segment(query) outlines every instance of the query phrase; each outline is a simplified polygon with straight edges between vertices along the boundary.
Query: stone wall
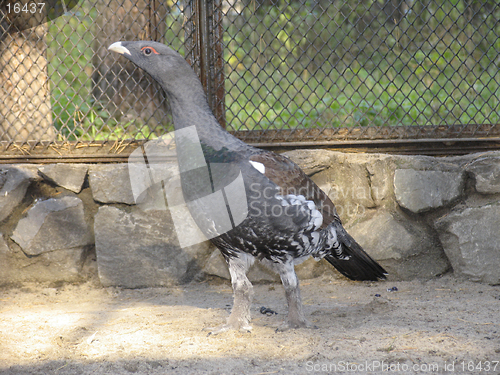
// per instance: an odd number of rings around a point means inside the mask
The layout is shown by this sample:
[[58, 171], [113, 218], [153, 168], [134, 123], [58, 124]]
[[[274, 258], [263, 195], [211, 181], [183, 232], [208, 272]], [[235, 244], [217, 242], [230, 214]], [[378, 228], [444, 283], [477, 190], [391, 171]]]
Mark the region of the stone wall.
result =
[[[132, 193], [127, 164], [64, 164], [28, 165], [0, 165], [0, 284], [17, 284], [27, 281], [58, 283], [84, 281], [94, 278], [105, 286], [139, 287], [172, 285], [202, 279], [211, 275], [229, 279], [226, 266], [218, 251], [208, 241], [182, 248], [179, 243], [169, 211], [156, 209], [165, 204], [162, 197], [136, 204]], [[500, 284], [500, 152], [441, 158], [376, 154], [350, 154], [321, 150], [297, 150], [285, 153], [301, 166], [334, 201], [345, 226], [364, 248], [388, 270], [393, 280], [434, 277], [452, 271], [457, 277], [493, 284]], [[316, 262], [311, 259], [296, 267], [300, 278], [337, 274], [325, 261]], [[252, 281], [278, 280], [276, 276], [260, 265], [255, 265], [249, 273]]]

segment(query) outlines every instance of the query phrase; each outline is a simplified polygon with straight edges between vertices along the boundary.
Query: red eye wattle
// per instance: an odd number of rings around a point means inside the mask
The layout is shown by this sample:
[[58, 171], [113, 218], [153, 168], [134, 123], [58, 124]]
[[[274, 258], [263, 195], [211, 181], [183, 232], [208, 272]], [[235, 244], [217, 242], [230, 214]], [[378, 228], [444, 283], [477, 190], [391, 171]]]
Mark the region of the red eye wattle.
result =
[[152, 53], [156, 54], [160, 54], [152, 47], [150, 47], [146, 46], [146, 47], [141, 48], [141, 52], [142, 51], [144, 55], [148, 56], [152, 54]]

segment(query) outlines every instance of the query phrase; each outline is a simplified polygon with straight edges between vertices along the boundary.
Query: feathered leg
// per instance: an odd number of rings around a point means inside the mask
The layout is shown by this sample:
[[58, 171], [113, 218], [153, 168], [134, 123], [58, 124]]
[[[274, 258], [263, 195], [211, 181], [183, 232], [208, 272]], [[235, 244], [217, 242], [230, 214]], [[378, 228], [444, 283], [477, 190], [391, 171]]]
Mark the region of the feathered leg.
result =
[[250, 325], [251, 315], [250, 310], [253, 294], [253, 287], [246, 275], [246, 273], [255, 260], [252, 256], [245, 254], [240, 254], [240, 257], [230, 258], [228, 261], [229, 269], [233, 290], [233, 299], [234, 297], [233, 307], [230, 315], [227, 320], [227, 323], [212, 330], [211, 329], [211, 334], [217, 334], [231, 329], [248, 331], [252, 329]]
[[290, 328], [311, 327], [311, 325], [305, 318], [303, 310], [299, 285], [299, 281], [295, 272], [293, 261], [289, 260], [283, 264], [281, 263], [266, 262], [266, 265], [270, 267], [279, 274], [284, 288], [288, 306], [288, 316], [284, 326], [279, 328]]

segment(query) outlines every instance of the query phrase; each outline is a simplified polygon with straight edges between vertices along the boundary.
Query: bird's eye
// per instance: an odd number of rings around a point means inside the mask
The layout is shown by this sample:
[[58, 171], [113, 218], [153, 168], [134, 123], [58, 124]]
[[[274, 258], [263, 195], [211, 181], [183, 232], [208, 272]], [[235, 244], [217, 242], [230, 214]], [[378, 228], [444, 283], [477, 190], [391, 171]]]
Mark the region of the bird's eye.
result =
[[141, 48], [141, 50], [145, 56], [149, 56], [153, 53], [156, 54], [160, 54], [152, 47], [146, 47], [148, 46]]

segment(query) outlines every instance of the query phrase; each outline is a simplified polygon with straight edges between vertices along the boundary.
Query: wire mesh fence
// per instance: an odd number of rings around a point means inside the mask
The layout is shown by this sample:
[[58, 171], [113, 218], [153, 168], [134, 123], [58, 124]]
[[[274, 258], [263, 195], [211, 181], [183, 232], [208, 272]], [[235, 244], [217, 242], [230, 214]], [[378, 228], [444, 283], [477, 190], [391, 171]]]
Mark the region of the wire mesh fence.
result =
[[61, 15], [47, 23], [33, 22], [33, 14], [29, 12], [33, 0], [5, 1], [0, 2], [0, 154], [28, 158], [38, 153], [63, 157], [72, 154], [91, 157], [116, 156], [141, 143], [173, 129], [167, 102], [160, 89], [148, 76], [128, 62], [107, 51], [107, 45], [119, 40], [151, 39], [166, 43], [184, 55], [198, 73], [206, 89], [210, 105], [222, 125], [244, 140], [258, 145], [309, 144], [331, 144], [352, 141], [452, 139], [499, 139], [500, 93], [500, 7], [491, 0], [307, 0], [285, 1], [261, 0], [166, 0], [115, 0], [47, 1], [48, 7], [61, 8]]

